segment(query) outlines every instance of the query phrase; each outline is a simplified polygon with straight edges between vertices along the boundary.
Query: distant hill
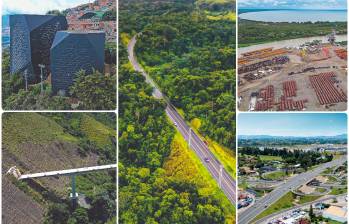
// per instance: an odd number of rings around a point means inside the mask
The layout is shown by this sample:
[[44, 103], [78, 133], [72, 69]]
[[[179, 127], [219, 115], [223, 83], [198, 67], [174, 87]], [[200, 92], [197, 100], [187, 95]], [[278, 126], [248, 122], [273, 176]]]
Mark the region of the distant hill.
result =
[[243, 8], [238, 8], [238, 14], [246, 13], [248, 12], [252, 12], [267, 11], [271, 11], [275, 9], [257, 9]]
[[238, 135], [238, 144], [241, 148], [241, 146], [263, 146], [267, 145], [274, 146], [285, 146], [298, 145], [321, 144], [347, 144], [347, 134], [340, 134], [342, 135], [328, 136], [300, 136], [302, 137], [294, 136], [281, 136], [259, 135]]
[[340, 134], [342, 135], [328, 136], [280, 136], [262, 135], [239, 135], [238, 138], [241, 139], [347, 139], [347, 135], [345, 134]]

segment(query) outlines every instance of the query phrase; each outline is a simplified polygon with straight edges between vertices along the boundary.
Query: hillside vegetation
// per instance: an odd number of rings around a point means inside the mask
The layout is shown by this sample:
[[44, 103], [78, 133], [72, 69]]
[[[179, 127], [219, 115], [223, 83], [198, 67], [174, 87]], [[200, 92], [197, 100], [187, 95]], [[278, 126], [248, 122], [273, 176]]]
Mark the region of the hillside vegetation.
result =
[[161, 15], [145, 26], [136, 46], [136, 51], [138, 58], [155, 81], [176, 107], [183, 109], [186, 119], [199, 118], [203, 121], [199, 131], [221, 144], [231, 149], [235, 149], [235, 68], [235, 23], [230, 20], [214, 20], [208, 19], [204, 11], [195, 10], [188, 5], [187, 9]]
[[[171, 58], [176, 60], [186, 47], [186, 42], [195, 47], [191, 36], [184, 37], [182, 31], [189, 34], [190, 28], [184, 22], [185, 18], [187, 24], [195, 21], [195, 19], [209, 21], [204, 11], [197, 11], [194, 1], [169, 0], [151, 1], [132, 1], [120, 1], [120, 41], [119, 100], [120, 104], [119, 117], [119, 215], [119, 222], [128, 224], [159, 223], [208, 223], [234, 223], [234, 209], [208, 172], [203, 166], [193, 151], [187, 148], [183, 138], [177, 133], [165, 114], [165, 103], [152, 97], [152, 88], [146, 84], [143, 76], [133, 70], [132, 65], [128, 62], [126, 47], [131, 37], [137, 33], [142, 32], [142, 37], [137, 43], [137, 56], [147, 70], [151, 73], [157, 69], [162, 72], [160, 67], [168, 62], [169, 68], [173, 67]], [[174, 37], [171, 41], [181, 43], [184, 48], [173, 45], [170, 49], [154, 49], [162, 55], [155, 55], [150, 48], [169, 44], [167, 35]], [[194, 83], [209, 82], [209, 72], [205, 72], [201, 82], [200, 77], [191, 76]], [[149, 40], [152, 45], [145, 51], [141, 50], [147, 43], [146, 36], [152, 33], [160, 35]], [[184, 65], [190, 57], [188, 47], [187, 51], [188, 55], [182, 60], [183, 65], [181, 69], [185, 69]], [[203, 32], [208, 23], [197, 29], [197, 35]], [[220, 76], [218, 74], [210, 81], [219, 80]], [[189, 111], [180, 110], [183, 115]], [[176, 83], [176, 88], [184, 83]], [[173, 32], [177, 32], [178, 36], [173, 36]], [[179, 24], [174, 24], [177, 19]], [[154, 63], [150, 66], [146, 63]], [[160, 83], [165, 80], [159, 79]], [[210, 53], [206, 52], [208, 58]], [[189, 92], [191, 87], [187, 86]]]
[[309, 22], [301, 23], [287, 23], [283, 22], [277, 23], [268, 22], [252, 21], [247, 20], [239, 19], [238, 28], [239, 47], [241, 47], [263, 43], [284, 40], [307, 37], [318, 36], [325, 36], [331, 33], [334, 28], [337, 34], [347, 34], [347, 22], [319, 22], [313, 23]]
[[[23, 173], [30, 173], [75, 168], [114, 163], [116, 162], [115, 141], [116, 126], [115, 114], [108, 114], [102, 115], [75, 113], [4, 113], [3, 118], [3, 133], [2, 168], [5, 173], [10, 167], [15, 166]], [[69, 198], [70, 188], [70, 177], [36, 179], [25, 181], [19, 181], [10, 175], [3, 175], [3, 192], [17, 192], [15, 197], [2, 197], [8, 215], [5, 222], [10, 224], [19, 222], [10, 218], [12, 214], [21, 218], [21, 214], [26, 214], [29, 205], [36, 209], [27, 223], [35, 222], [30, 220], [42, 220], [46, 223], [104, 223], [113, 219], [116, 213], [115, 196], [116, 171], [103, 171], [78, 176], [76, 182], [78, 193], [85, 195], [89, 208], [78, 206], [73, 208]], [[103, 124], [104, 122], [114, 124], [112, 128]], [[82, 128], [89, 127], [89, 133]], [[100, 135], [100, 139], [94, 137]]]

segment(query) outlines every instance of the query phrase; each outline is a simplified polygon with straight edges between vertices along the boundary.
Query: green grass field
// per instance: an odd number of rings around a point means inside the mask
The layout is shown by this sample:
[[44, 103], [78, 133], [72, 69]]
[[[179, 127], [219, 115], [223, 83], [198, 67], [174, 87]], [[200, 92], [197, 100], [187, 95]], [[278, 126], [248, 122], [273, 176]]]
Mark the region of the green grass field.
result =
[[51, 119], [48, 118], [37, 113], [5, 113], [3, 116], [3, 130], [2, 141], [5, 146], [12, 151], [19, 150], [20, 145], [23, 143], [30, 142], [36, 144], [44, 144], [52, 142], [56, 140], [60, 140], [74, 143], [78, 141], [75, 137], [67, 133], [65, 133], [63, 128]]
[[277, 171], [263, 175], [263, 178], [271, 180], [281, 180], [285, 178], [286, 177], [287, 177], [286, 173], [283, 171]]
[[330, 193], [332, 195], [338, 195], [343, 194], [347, 192], [347, 188], [333, 188]]
[[111, 137], [115, 136], [115, 132], [113, 129], [109, 128], [100, 122], [96, 120], [90, 116], [86, 115], [84, 115], [81, 120], [81, 129], [88, 137], [90, 139], [99, 147], [103, 148], [101, 147], [111, 146]]
[[322, 193], [326, 192], [326, 189], [324, 188], [316, 188], [316, 191]]
[[316, 200], [322, 196], [301, 196], [299, 202], [297, 203], [302, 204], [306, 203]]
[[325, 176], [328, 178], [328, 182], [332, 183], [337, 182], [337, 178], [336, 178], [332, 176]]
[[260, 155], [259, 158], [263, 161], [283, 161], [283, 159], [279, 156], [272, 156], [264, 155]]
[[329, 219], [327, 222], [327, 224], [342, 224], [342, 222], [340, 222], [333, 220]]
[[271, 214], [281, 210], [289, 208], [293, 206], [293, 194], [292, 192], [288, 192], [288, 193], [278, 200], [278, 201], [271, 205], [265, 210], [257, 216], [256, 217], [254, 220], [255, 221], [260, 219]]

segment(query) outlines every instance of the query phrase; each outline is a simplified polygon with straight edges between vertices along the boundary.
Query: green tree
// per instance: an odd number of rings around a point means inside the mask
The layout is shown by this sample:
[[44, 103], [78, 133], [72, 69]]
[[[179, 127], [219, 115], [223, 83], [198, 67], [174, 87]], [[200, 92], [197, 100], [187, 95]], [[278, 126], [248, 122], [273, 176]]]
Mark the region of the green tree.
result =
[[100, 194], [95, 196], [91, 204], [91, 207], [88, 212], [90, 219], [94, 221], [94, 223], [104, 223], [110, 219], [112, 214], [115, 214], [115, 203], [109, 196], [106, 192], [104, 192]]
[[89, 222], [87, 210], [81, 207], [78, 207], [73, 213], [71, 217], [69, 218], [68, 223], [75, 224], [89, 224]]
[[91, 74], [88, 75], [83, 71], [78, 72], [73, 84], [70, 88], [70, 94], [74, 97], [78, 98], [82, 103], [82, 105], [80, 105], [80, 109], [101, 110], [110, 110], [115, 109], [116, 103], [116, 75], [108, 76], [110, 75], [104, 75], [97, 71], [95, 71]]
[[61, 204], [56, 203], [54, 204], [50, 204], [48, 211], [45, 218], [45, 223], [48, 224], [66, 224], [68, 220], [69, 216], [69, 212], [68, 207], [66, 204], [60, 203]]
[[312, 204], [310, 205], [309, 214], [310, 219], [313, 223], [315, 216], [313, 210]]
[[65, 14], [58, 10], [50, 10], [45, 14], [48, 15], [63, 16], [65, 16]]

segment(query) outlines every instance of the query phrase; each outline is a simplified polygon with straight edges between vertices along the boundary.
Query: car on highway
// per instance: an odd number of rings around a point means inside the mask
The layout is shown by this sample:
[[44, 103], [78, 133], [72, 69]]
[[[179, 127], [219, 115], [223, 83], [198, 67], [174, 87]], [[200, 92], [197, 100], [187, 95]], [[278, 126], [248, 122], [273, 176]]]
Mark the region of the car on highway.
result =
[[206, 158], [205, 156], [204, 161], [208, 163], [209, 162], [210, 162], [209, 158], [207, 156]]
[[176, 122], [174, 122], [174, 126], [178, 127], [176, 126], [178, 126]]

